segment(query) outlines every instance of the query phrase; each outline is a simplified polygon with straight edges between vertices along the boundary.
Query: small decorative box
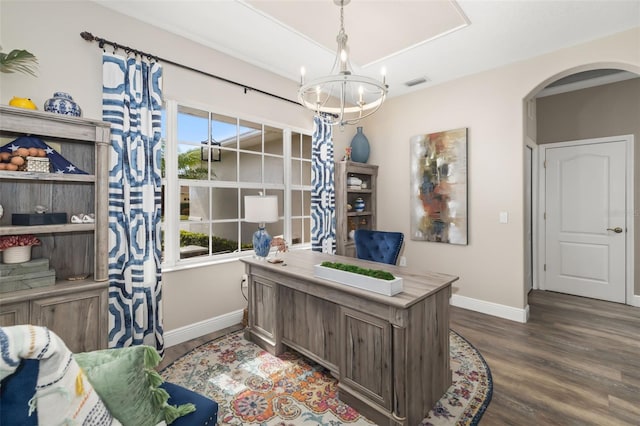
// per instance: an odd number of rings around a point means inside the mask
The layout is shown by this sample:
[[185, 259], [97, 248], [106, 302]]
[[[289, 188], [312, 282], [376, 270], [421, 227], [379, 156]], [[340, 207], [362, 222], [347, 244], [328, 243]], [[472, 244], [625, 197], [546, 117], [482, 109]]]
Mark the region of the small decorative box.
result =
[[45, 157], [40, 157], [28, 156], [26, 157], [21, 157], [25, 160], [23, 164], [18, 167], [18, 171], [39, 172], [50, 173], [50, 163], [49, 158]]
[[24, 171], [37, 172], [43, 172], [47, 173], [50, 172], [50, 165], [49, 158], [43, 157], [37, 157], [28, 156], [26, 159]]
[[44, 213], [40, 214], [36, 213], [28, 214], [18, 214], [14, 213], [12, 216], [12, 225], [27, 225], [25, 226], [41, 225], [62, 224], [67, 223], [67, 213]]

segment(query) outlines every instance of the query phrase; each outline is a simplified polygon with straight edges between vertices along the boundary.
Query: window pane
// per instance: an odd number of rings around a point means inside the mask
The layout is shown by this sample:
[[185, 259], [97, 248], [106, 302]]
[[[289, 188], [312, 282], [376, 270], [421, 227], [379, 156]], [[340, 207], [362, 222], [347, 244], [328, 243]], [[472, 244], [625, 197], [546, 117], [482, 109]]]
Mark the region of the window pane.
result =
[[253, 235], [258, 229], [258, 223], [253, 223], [241, 221], [240, 223], [241, 231], [241, 236], [242, 250], [252, 250], [253, 245], [252, 240]]
[[190, 213], [189, 200], [189, 186], [180, 186], [180, 199], [179, 212], [180, 218], [186, 220]]
[[311, 159], [312, 143], [312, 137], [309, 135], [303, 135], [303, 143], [302, 147], [303, 153], [302, 157], [306, 159]]
[[190, 186], [188, 189], [189, 213], [188, 220], [203, 220], [207, 221], [211, 218], [210, 213], [210, 193], [211, 189], [206, 187], [200, 187]]
[[303, 161], [302, 164], [302, 178], [301, 176], [302, 182], [300, 182], [304, 185], [311, 185], [311, 162], [309, 161]]
[[212, 192], [212, 217], [214, 220], [229, 219], [239, 219], [238, 208], [238, 190], [235, 188], [215, 188], [211, 190]]
[[247, 121], [243, 120], [240, 120], [240, 127], [239, 131], [240, 137], [240, 149], [245, 150], [257, 152], [262, 152], [262, 125], [260, 124]]
[[283, 131], [284, 130], [268, 126], [265, 126], [265, 146], [264, 153], [274, 154], [282, 156], [283, 154]]
[[[202, 256], [207, 256], [209, 253], [209, 223], [196, 220], [180, 220], [180, 259]], [[181, 218], [189, 219], [189, 216], [182, 215]]]
[[303, 220], [304, 232], [300, 235], [302, 235], [303, 239], [302, 243], [310, 243], [311, 241], [311, 222], [309, 218], [307, 218]]
[[262, 183], [262, 156], [258, 154], [254, 154], [241, 152], [240, 155], [240, 182], [247, 182]]
[[234, 222], [216, 223], [212, 225], [212, 254], [220, 254], [237, 252], [238, 248], [238, 243], [237, 239], [239, 222], [235, 221]]
[[212, 114], [211, 133], [213, 141], [219, 142], [223, 148], [237, 149], [237, 141], [238, 127], [237, 118], [229, 117], [217, 114]]
[[210, 226], [209, 222], [205, 222], [197, 220], [188, 220], [186, 221], [181, 221], [180, 226], [181, 231], [183, 231], [198, 235], [194, 236], [197, 238], [202, 238], [202, 241], [190, 242], [186, 243], [191, 245], [194, 244], [205, 247], [208, 247], [208, 238]]
[[292, 219], [292, 244], [299, 244], [303, 243], [304, 238], [303, 229], [303, 219]]
[[284, 184], [284, 162], [282, 157], [275, 157], [265, 156], [264, 163], [265, 161], [265, 183], [271, 183]]
[[302, 191], [297, 191], [293, 190], [291, 196], [292, 194], [292, 203], [291, 201], [292, 209], [292, 216], [301, 216], [302, 214]]
[[213, 175], [212, 176], [212, 180], [223, 181], [228, 181], [237, 182], [237, 164], [238, 152], [222, 149], [221, 154], [221, 161], [216, 163], [212, 163], [213, 167], [212, 168]]
[[303, 191], [303, 208], [304, 210], [303, 215], [306, 216], [310, 216], [311, 212], [311, 191]]
[[297, 160], [293, 159], [295, 160], [291, 160], [291, 181], [292, 185], [300, 185], [302, 184], [301, 177], [301, 160]]
[[178, 141], [183, 142], [190, 142], [198, 144], [202, 141], [208, 140], [209, 134], [208, 130], [209, 116], [208, 112], [182, 106], [178, 106], [178, 110], [177, 129]]
[[301, 140], [302, 136], [301, 134], [296, 132], [292, 132], [291, 141], [291, 154], [292, 158], [300, 158], [301, 156]]
[[183, 179], [198, 179], [207, 180], [209, 176], [209, 168], [207, 162], [203, 162], [201, 158], [202, 152], [200, 143], [195, 144], [189, 143], [180, 143], [178, 146], [178, 178]]

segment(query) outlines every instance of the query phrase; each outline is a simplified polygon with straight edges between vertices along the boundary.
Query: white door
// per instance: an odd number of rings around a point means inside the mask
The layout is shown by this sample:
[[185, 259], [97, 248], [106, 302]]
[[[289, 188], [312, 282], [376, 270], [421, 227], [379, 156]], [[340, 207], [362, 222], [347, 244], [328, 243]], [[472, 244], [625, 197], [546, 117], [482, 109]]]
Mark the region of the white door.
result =
[[626, 175], [625, 140], [604, 143], [571, 145], [546, 149], [546, 198], [545, 202], [546, 218], [546, 289], [582, 296], [623, 303], [625, 302], [626, 232], [625, 218], [626, 206]]

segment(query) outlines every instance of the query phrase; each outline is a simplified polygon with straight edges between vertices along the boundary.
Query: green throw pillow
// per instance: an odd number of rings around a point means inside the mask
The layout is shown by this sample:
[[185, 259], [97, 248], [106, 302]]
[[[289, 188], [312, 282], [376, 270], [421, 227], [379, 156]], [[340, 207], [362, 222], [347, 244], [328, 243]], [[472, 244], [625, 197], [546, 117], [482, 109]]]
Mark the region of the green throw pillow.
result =
[[160, 356], [154, 348], [142, 345], [125, 348], [110, 349], [74, 354], [75, 359], [86, 374], [90, 382], [113, 416], [119, 420], [124, 426], [130, 425], [141, 426], [153, 426], [164, 420], [169, 424], [179, 417], [194, 411], [196, 407], [192, 404], [185, 404], [177, 407], [168, 405], [167, 401], [169, 396], [165, 390], [158, 386], [164, 381], [154, 369], [160, 361]]

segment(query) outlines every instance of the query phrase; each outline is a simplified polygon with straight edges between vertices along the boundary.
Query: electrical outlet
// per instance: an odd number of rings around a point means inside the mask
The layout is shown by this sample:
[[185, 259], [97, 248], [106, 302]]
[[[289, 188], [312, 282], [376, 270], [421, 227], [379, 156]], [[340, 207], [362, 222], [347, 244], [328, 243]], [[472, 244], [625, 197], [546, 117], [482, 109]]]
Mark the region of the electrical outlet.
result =
[[407, 266], [407, 261], [405, 256], [402, 256], [400, 257], [399, 266]]
[[248, 288], [248, 276], [247, 274], [243, 274], [242, 277], [242, 288]]

